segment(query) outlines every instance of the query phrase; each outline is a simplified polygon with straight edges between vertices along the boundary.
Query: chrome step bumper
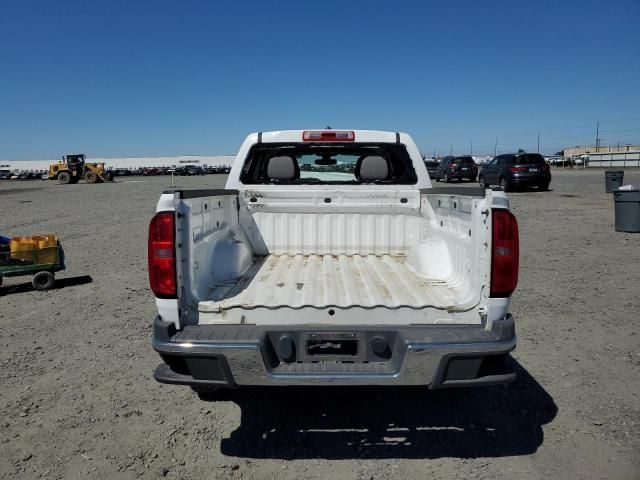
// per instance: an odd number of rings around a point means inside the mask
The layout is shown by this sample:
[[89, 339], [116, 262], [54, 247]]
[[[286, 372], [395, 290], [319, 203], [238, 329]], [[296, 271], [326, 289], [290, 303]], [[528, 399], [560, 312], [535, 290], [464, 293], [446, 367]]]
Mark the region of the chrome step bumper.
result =
[[[500, 384], [515, 380], [515, 372], [507, 370], [503, 359], [517, 346], [513, 318], [509, 315], [502, 320], [494, 322], [491, 331], [479, 326], [446, 325], [394, 327], [388, 326], [363, 326], [340, 329], [323, 327], [295, 326], [280, 327], [247, 325], [212, 325], [188, 327], [177, 333], [172, 325], [155, 318], [153, 346], [165, 362], [156, 369], [154, 376], [161, 383], [233, 387], [248, 385], [426, 385], [432, 388]], [[310, 356], [305, 347], [309, 338], [332, 338], [353, 338], [359, 347], [348, 355], [337, 354]], [[385, 354], [374, 352], [371, 346], [376, 338], [389, 346]]]

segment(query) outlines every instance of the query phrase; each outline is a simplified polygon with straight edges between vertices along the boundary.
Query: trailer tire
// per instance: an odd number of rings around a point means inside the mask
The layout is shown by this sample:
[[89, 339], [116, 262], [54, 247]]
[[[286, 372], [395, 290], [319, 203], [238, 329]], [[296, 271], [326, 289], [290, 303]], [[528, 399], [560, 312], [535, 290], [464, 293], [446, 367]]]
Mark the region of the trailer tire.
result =
[[84, 178], [85, 182], [89, 184], [93, 184], [97, 183], [99, 178], [97, 174], [95, 172], [89, 171], [85, 173]]
[[46, 271], [42, 271], [35, 274], [32, 280], [32, 285], [36, 290], [41, 291], [49, 290], [54, 287], [55, 279], [54, 274], [50, 272]]

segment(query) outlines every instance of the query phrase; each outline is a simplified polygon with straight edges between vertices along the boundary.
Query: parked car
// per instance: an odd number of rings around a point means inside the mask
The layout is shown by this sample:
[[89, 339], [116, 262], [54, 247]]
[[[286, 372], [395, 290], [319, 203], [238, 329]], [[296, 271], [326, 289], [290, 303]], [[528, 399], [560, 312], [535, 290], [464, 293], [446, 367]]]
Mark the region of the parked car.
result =
[[148, 233], [149, 281], [157, 303], [152, 343], [162, 360], [153, 376], [160, 382], [189, 385], [201, 395], [222, 387], [316, 385], [427, 385], [433, 388], [489, 385], [511, 382], [516, 374], [506, 359], [516, 344], [514, 320], [509, 311], [510, 297], [518, 282], [518, 227], [504, 192], [475, 188], [433, 189], [418, 148], [406, 133], [374, 131], [298, 130], [250, 134], [240, 149], [224, 190], [169, 190], [160, 196]]
[[439, 164], [439, 162], [435, 160], [425, 160], [424, 162], [428, 173], [430, 178], [435, 178], [436, 175], [436, 171]]
[[191, 176], [195, 176], [204, 175], [205, 173], [202, 167], [198, 166], [189, 166], [187, 167], [186, 168], [186, 175]]
[[12, 174], [10, 170], [0, 170], [0, 180], [8, 180], [10, 179]]
[[480, 186], [487, 187], [494, 185], [499, 185], [504, 191], [508, 191], [518, 187], [537, 187], [541, 190], [547, 190], [551, 181], [551, 175], [549, 166], [541, 155], [536, 153], [519, 153], [515, 154], [504, 154], [496, 156], [491, 162], [482, 168], [479, 175], [479, 182]]
[[436, 182], [438, 182], [442, 179], [448, 183], [453, 179], [457, 179], [459, 181], [466, 179], [475, 183], [478, 171], [478, 168], [471, 156], [448, 156], [441, 160], [436, 170], [435, 175]]

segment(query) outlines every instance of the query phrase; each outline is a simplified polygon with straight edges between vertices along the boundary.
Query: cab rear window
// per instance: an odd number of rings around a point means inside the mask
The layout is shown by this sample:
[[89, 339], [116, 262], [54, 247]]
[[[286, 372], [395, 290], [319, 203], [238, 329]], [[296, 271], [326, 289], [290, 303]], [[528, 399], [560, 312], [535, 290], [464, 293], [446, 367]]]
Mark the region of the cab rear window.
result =
[[[404, 145], [383, 143], [333, 143], [288, 143], [266, 143], [255, 145], [250, 151], [244, 164], [240, 179], [243, 184], [290, 184], [294, 185], [313, 184], [417, 184], [417, 176], [410, 157]], [[372, 167], [364, 167], [366, 162]]]

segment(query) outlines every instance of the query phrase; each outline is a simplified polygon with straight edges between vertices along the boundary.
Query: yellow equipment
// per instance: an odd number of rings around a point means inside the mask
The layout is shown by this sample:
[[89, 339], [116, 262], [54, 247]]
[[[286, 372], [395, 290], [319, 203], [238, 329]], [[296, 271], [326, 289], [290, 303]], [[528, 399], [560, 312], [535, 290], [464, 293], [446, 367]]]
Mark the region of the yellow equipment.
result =
[[37, 257], [37, 262], [31, 262], [34, 263], [53, 264], [58, 262], [58, 254], [57, 247], [58, 241], [57, 236], [53, 234], [36, 236], [26, 237], [13, 237], [10, 241], [10, 257], [13, 259], [29, 261]]
[[113, 173], [105, 170], [105, 163], [89, 163], [85, 162], [85, 154], [64, 155], [62, 161], [50, 165], [48, 176], [52, 181], [57, 179], [60, 184], [67, 184], [76, 183], [83, 178], [86, 182], [91, 184], [100, 182], [113, 180]]

